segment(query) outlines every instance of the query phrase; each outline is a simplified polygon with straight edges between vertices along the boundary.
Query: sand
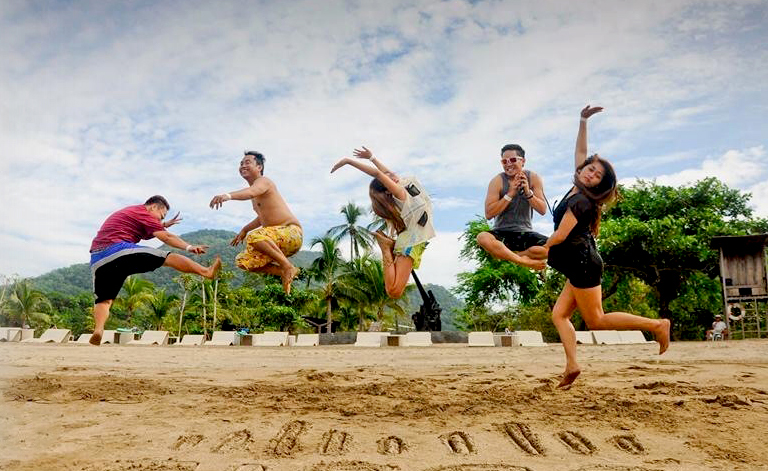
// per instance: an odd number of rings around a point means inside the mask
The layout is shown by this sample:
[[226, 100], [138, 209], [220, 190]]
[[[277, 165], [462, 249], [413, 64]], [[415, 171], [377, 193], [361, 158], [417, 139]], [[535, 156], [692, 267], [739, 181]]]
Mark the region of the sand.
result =
[[657, 356], [657, 344], [622, 346], [579, 346], [583, 373], [570, 390], [554, 389], [564, 361], [560, 345], [532, 348], [471, 348], [465, 345], [436, 345], [427, 348], [327, 346], [308, 348], [92, 346], [0, 343], [0, 465], [2, 469], [212, 470], [410, 470], [562, 470], [660, 470], [768, 469], [768, 340], [674, 343], [665, 355]]

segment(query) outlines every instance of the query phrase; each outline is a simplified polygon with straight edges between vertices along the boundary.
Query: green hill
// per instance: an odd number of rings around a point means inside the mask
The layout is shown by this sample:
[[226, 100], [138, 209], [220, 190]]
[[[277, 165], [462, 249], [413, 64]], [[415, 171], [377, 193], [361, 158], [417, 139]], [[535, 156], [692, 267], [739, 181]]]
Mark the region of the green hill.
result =
[[[235, 256], [241, 251], [243, 246], [232, 247], [229, 243], [236, 233], [230, 231], [205, 229], [180, 235], [184, 240], [194, 244], [205, 244], [210, 246], [206, 255], [192, 257], [203, 265], [209, 265], [215, 255], [220, 255], [223, 262], [223, 269], [231, 271], [235, 274], [231, 284], [236, 287], [244, 282], [244, 272], [236, 268], [234, 261]], [[92, 291], [92, 283], [89, 264], [84, 263], [58, 269], [32, 279], [36, 288], [47, 293], [56, 292], [69, 296]], [[442, 286], [424, 282], [426, 290], [432, 290], [443, 310], [442, 314], [443, 330], [455, 329], [452, 323], [454, 310], [463, 307], [462, 302]], [[181, 288], [172, 280], [178, 273], [166, 266], [155, 271], [140, 275], [159, 288], [165, 288], [167, 292], [181, 295]], [[306, 269], [321, 253], [312, 251], [300, 251], [290, 258], [293, 264]], [[417, 312], [422, 301], [417, 289], [408, 294], [407, 313]], [[167, 245], [160, 247], [166, 249]]]

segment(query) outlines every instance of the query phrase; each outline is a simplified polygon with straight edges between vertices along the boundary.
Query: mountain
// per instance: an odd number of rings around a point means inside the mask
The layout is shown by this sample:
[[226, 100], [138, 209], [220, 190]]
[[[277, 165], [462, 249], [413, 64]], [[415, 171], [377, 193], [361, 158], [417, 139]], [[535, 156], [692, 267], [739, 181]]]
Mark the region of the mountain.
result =
[[[234, 259], [244, 246], [232, 247], [229, 243], [236, 233], [229, 231], [204, 229], [180, 235], [184, 240], [193, 244], [205, 244], [209, 246], [208, 252], [201, 256], [192, 256], [195, 261], [207, 266], [217, 254], [221, 256], [224, 269], [234, 272], [234, 279], [230, 282], [234, 287], [243, 284], [245, 273], [234, 265]], [[32, 279], [36, 288], [44, 292], [57, 292], [70, 296], [92, 291], [92, 281], [89, 264], [83, 263], [61, 268]], [[463, 302], [457, 298], [441, 285], [424, 283], [425, 290], [432, 290], [442, 309], [443, 330], [454, 330], [452, 322], [454, 315], [454, 310], [463, 307]], [[155, 271], [140, 275], [159, 288], [165, 288], [167, 292], [181, 295], [181, 288], [172, 280], [178, 273], [171, 268], [163, 267]], [[289, 258], [296, 267], [307, 268], [321, 253], [313, 251], [301, 251]], [[407, 313], [417, 312], [422, 301], [418, 290], [414, 290], [407, 295]], [[176, 250], [163, 245], [162, 249]]]

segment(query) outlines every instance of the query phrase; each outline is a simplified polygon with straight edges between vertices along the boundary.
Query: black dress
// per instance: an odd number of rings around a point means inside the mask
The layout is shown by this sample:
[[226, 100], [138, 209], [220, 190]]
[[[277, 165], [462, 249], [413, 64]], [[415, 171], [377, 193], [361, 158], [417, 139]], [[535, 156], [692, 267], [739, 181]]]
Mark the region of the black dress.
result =
[[550, 248], [548, 258], [548, 265], [565, 275], [572, 285], [577, 288], [591, 288], [601, 285], [603, 268], [603, 262], [597, 250], [590, 226], [598, 210], [594, 202], [578, 191], [570, 197], [566, 196], [557, 206], [553, 212], [553, 217], [556, 231], [569, 208], [577, 219], [577, 223], [563, 242]]

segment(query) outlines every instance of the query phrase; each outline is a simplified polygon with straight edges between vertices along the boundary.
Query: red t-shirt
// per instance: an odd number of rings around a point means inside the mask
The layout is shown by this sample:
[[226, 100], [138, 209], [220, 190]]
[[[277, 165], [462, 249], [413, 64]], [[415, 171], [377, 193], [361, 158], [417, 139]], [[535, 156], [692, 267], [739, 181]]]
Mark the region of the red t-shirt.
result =
[[138, 243], [142, 239], [148, 240], [154, 238], [153, 233], [166, 230], [162, 222], [150, 213], [143, 204], [126, 207], [117, 211], [112, 214], [105, 220], [93, 241], [90, 251], [93, 252], [104, 249], [113, 244], [120, 242]]

